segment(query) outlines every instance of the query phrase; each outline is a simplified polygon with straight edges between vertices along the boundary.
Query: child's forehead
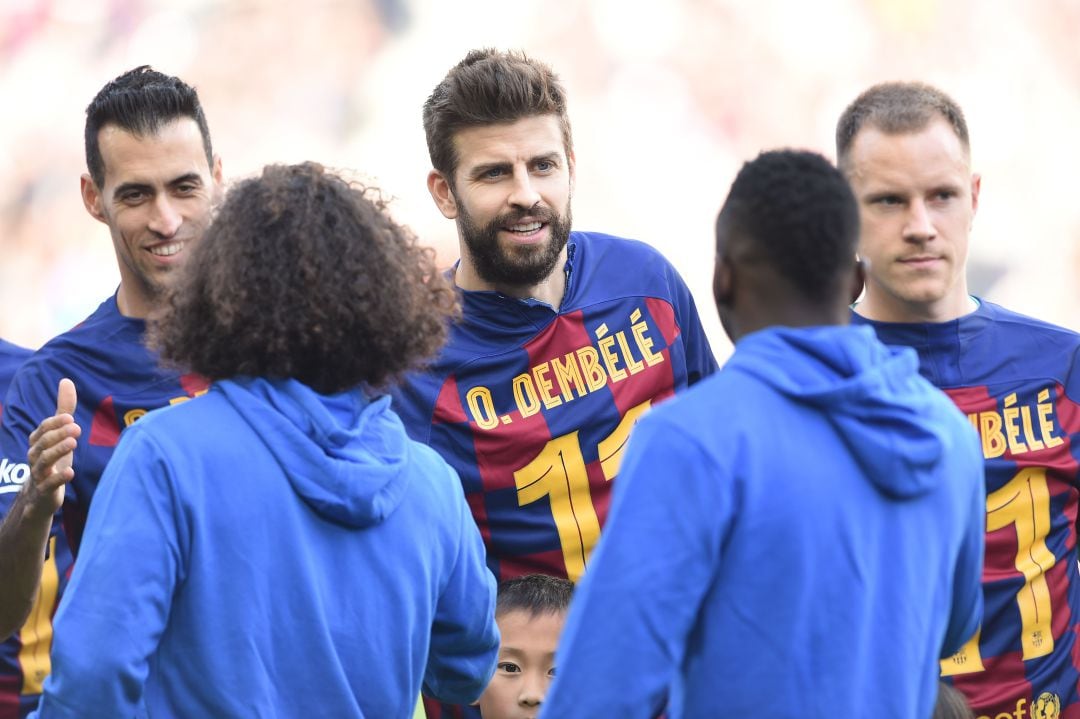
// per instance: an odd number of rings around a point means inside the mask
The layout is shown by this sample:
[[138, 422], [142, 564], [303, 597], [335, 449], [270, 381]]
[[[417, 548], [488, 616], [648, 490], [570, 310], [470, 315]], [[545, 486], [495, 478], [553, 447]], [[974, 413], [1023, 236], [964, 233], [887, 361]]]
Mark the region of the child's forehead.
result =
[[535, 612], [524, 609], [510, 609], [496, 614], [496, 621], [505, 642], [508, 637], [520, 634], [531, 636], [546, 633], [553, 633], [557, 636], [566, 620], [566, 611], [546, 612]]

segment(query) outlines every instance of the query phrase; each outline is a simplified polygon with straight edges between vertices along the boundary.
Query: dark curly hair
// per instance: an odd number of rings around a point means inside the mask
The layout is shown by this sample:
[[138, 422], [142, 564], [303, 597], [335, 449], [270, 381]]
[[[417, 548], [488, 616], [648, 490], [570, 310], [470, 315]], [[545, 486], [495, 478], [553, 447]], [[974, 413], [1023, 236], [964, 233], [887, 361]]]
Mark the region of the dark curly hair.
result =
[[217, 380], [240, 376], [295, 379], [326, 395], [364, 384], [381, 389], [434, 355], [445, 342], [448, 318], [457, 314], [456, 296], [448, 281], [436, 270], [433, 250], [419, 245], [412, 232], [392, 220], [378, 191], [348, 181], [315, 163], [267, 166], [259, 177], [240, 182], [228, 194], [206, 235], [193, 251], [170, 293], [163, 314], [151, 322], [148, 342], [170, 363]]
[[828, 302], [849, 275], [854, 262], [859, 234], [859, 213], [855, 198], [844, 176], [826, 159], [817, 153], [792, 150], [763, 152], [742, 167], [732, 185], [727, 199], [717, 219], [717, 237], [738, 238], [745, 259], [761, 261], [772, 267], [807, 299], [814, 302]]
[[546, 614], [559, 614], [568, 611], [573, 592], [574, 586], [569, 580], [542, 574], [529, 574], [500, 582], [498, 586], [495, 613], [497, 617], [511, 611], [523, 611], [534, 617]]
[[149, 66], [143, 65], [126, 72], [105, 85], [87, 107], [84, 134], [85, 152], [88, 171], [96, 186], [100, 188], [104, 186], [105, 168], [99, 145], [100, 130], [107, 125], [113, 124], [138, 137], [156, 133], [161, 126], [185, 116], [195, 121], [200, 131], [209, 168], [213, 166], [213, 152], [207, 121], [195, 89], [178, 78], [154, 70]]
[[558, 77], [548, 65], [528, 57], [524, 53], [487, 48], [473, 50], [447, 74], [424, 103], [423, 121], [429, 153], [433, 167], [445, 177], [452, 188], [458, 159], [453, 140], [456, 133], [466, 128], [513, 122], [524, 118], [551, 114], [558, 118], [563, 136], [565, 154], [569, 156], [572, 149], [571, 130], [567, 110], [566, 93]]
[[838, 166], [847, 172], [851, 148], [859, 131], [868, 126], [876, 128], [886, 134], [912, 133], [922, 131], [934, 118], [939, 117], [949, 123], [966, 153], [970, 151], [968, 127], [962, 110], [957, 102], [944, 92], [927, 84], [916, 82], [888, 82], [874, 85], [859, 95], [844, 111], [838, 121], [835, 135]]

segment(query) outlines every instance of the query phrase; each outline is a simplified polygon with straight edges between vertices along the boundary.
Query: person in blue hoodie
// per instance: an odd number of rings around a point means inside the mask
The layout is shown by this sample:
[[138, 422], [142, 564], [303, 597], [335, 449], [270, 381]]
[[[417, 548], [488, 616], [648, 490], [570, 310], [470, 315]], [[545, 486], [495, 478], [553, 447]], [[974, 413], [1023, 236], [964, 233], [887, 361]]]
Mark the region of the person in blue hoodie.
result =
[[[976, 434], [947, 397], [918, 375], [915, 352], [882, 346], [868, 327], [849, 327], [848, 305], [863, 280], [854, 255], [860, 225], [855, 200], [842, 175], [820, 155], [792, 150], [764, 153], [739, 171], [718, 219], [714, 294], [723, 325], [735, 344], [734, 354], [720, 372], [644, 417], [631, 435], [605, 535], [573, 600], [556, 659], [559, 668], [541, 717], [651, 717], [666, 704], [669, 719], [728, 716], [829, 717], [848, 713], [877, 718], [930, 717], [938, 690], [938, 663], [973, 635], [980, 619], [984, 500], [981, 460]], [[598, 681], [596, 669], [616, 667]]]
[[234, 187], [168, 298], [164, 314], [150, 327], [150, 341], [166, 359], [213, 380], [207, 395], [148, 414], [125, 432], [95, 494], [75, 571], [57, 614], [52, 675], [45, 681], [40, 717], [410, 717], [421, 690], [456, 703], [476, 700], [494, 671], [499, 639], [494, 619], [495, 583], [457, 476], [435, 452], [409, 439], [382, 389], [435, 353], [445, 338], [446, 319], [456, 311], [452, 290], [435, 269], [433, 253], [388, 217], [379, 195], [311, 163], [272, 167]]

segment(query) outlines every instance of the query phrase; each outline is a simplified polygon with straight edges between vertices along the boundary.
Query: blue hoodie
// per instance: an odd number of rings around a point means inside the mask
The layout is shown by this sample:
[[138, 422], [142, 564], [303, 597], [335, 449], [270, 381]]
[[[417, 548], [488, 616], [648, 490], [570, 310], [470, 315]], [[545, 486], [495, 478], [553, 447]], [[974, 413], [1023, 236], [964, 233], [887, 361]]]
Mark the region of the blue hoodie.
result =
[[557, 655], [558, 672], [541, 717], [650, 717], [667, 702], [669, 719], [728, 716], [829, 717], [844, 715], [905, 719], [930, 716], [937, 690], [940, 657], [949, 655], [975, 632], [980, 617], [984, 506], [981, 453], [974, 430], [946, 397], [918, 375], [913, 351], [886, 349], [867, 327], [770, 328], [744, 337], [722, 371], [647, 415], [634, 430], [622, 465], [609, 524], [575, 597]]
[[387, 397], [370, 402], [360, 390], [323, 397], [297, 381], [221, 381], [204, 397], [149, 414], [125, 432], [95, 495], [75, 572], [56, 616], [52, 674], [46, 682], [40, 716], [87, 717], [175, 716], [224, 717], [410, 717], [420, 690], [459, 703], [475, 700], [492, 674], [499, 640], [493, 617], [494, 579], [485, 566], [484, 549], [455, 474], [433, 451], [409, 440]]

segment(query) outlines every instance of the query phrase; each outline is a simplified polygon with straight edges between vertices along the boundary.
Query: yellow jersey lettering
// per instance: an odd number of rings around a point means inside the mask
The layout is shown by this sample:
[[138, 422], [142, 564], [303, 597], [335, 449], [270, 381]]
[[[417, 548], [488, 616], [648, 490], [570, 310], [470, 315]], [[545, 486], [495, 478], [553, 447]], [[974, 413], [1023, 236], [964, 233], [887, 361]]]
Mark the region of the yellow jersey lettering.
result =
[[643, 321], [632, 325], [631, 330], [636, 342], [636, 344], [646, 364], [651, 367], [664, 361], [663, 355], [652, 351], [654, 343], [652, 338], [646, 335], [649, 328], [647, 323]]
[[1023, 429], [1028, 451], [1038, 451], [1044, 449], [1044, 443], [1037, 439], [1034, 434], [1030, 407], [1026, 405], [1020, 408]]
[[474, 420], [479, 427], [486, 430], [498, 426], [499, 422], [490, 390], [483, 386], [477, 386], [469, 390], [466, 397], [467, 403]]
[[576, 355], [572, 352], [566, 354], [562, 359], [554, 358], [551, 362], [552, 369], [564, 401], [571, 401], [574, 397], [571, 391], [571, 386], [576, 388], [578, 397], [584, 396], [588, 391], [585, 385], [576, 360]]
[[1003, 455], [1006, 448], [1006, 442], [1002, 430], [1002, 419], [995, 411], [979, 412], [979, 431], [982, 441], [984, 458], [995, 458]]
[[1048, 449], [1062, 445], [1064, 441], [1062, 437], [1055, 435], [1056, 423], [1054, 416], [1054, 407], [1050, 400], [1050, 393], [1049, 389], [1044, 389], [1039, 393], [1036, 408], [1040, 430], [1042, 435], [1043, 442]]
[[1005, 428], [1005, 432], [1009, 449], [1014, 455], [1017, 454], [1027, 452], [1028, 448], [1020, 440], [1020, 428], [1017, 422], [1019, 418], [1019, 408], [1015, 406], [1017, 399], [1016, 394], [1014, 393], [1005, 397], [1004, 402], [1004, 408], [1002, 412], [1002, 418]]
[[531, 375], [524, 373], [514, 378], [512, 385], [515, 402], [519, 412], [523, 418], [529, 417], [536, 414], [540, 409], [540, 402], [533, 384]]
[[643, 362], [634, 358], [624, 332], [620, 330], [616, 335], [619, 345], [621, 349], [628, 372], [632, 375], [636, 374], [643, 370], [645, 366]]
[[550, 363], [546, 362], [533, 368], [532, 372], [535, 380], [535, 385], [541, 400], [547, 409], [551, 409], [562, 404], [562, 399], [557, 395], [552, 396], [553, 383], [547, 376], [550, 371]]
[[608, 375], [614, 383], [624, 379], [628, 376], [625, 370], [618, 368], [619, 358], [612, 350], [617, 338], [613, 335], [601, 338], [598, 344], [599, 350], [608, 374]]
[[127, 411], [124, 415], [123, 419], [125, 427], [132, 425], [136, 421], [140, 419], [147, 414], [147, 409], [138, 408]]
[[595, 391], [604, 387], [607, 381], [607, 377], [600, 363], [599, 354], [595, 348], [591, 346], [586, 346], [577, 350], [576, 354], [578, 358], [584, 377], [590, 391]]

